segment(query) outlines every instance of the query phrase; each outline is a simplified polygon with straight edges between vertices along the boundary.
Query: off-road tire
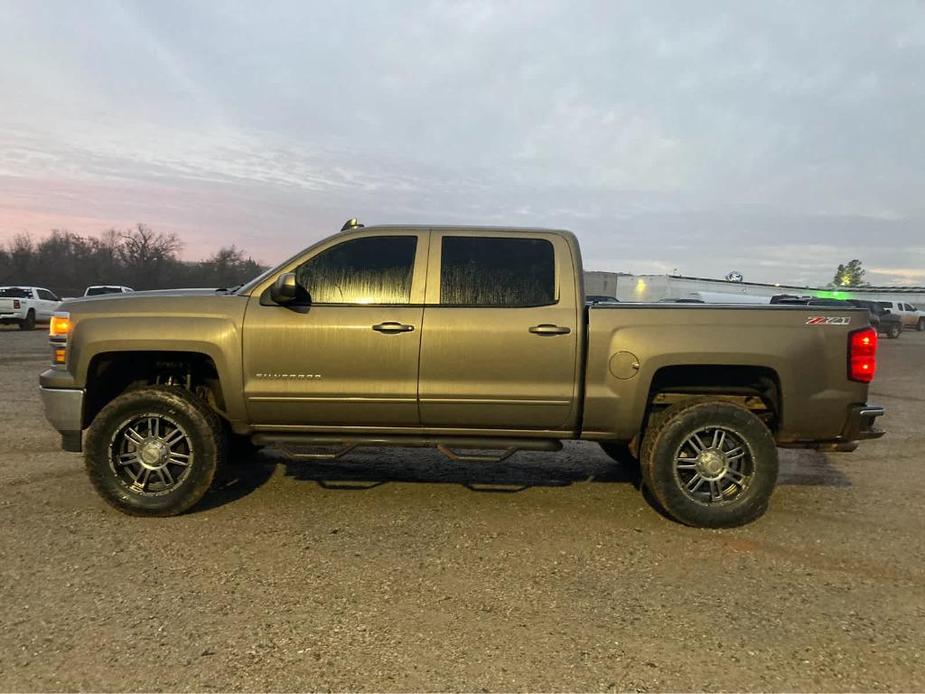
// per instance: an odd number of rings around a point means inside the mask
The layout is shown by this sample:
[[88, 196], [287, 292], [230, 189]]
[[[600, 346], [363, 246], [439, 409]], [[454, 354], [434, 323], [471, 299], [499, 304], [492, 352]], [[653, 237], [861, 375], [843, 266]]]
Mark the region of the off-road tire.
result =
[[899, 337], [902, 331], [900, 327], [895, 325], [891, 325], [888, 329], [887, 334], [888, 339], [895, 339]]
[[[774, 440], [766, 425], [747, 409], [731, 403], [709, 399], [697, 399], [672, 406], [653, 419], [643, 438], [640, 456], [643, 483], [654, 499], [668, 515], [680, 522], [690, 526], [715, 528], [740, 526], [748, 523], [765, 514], [778, 477], [778, 455]], [[731, 500], [712, 503], [705, 503], [691, 499], [682, 489], [675, 467], [677, 454], [685, 440], [693, 433], [706, 427], [721, 427], [730, 431], [743, 443], [751, 460], [752, 472], [746, 488]]]
[[[94, 419], [86, 435], [85, 466], [92, 485], [108, 504], [127, 514], [138, 516], [171, 516], [183, 513], [199, 502], [209, 489], [218, 466], [224, 462], [226, 455], [226, 439], [220, 418], [204, 401], [185, 389], [166, 386], [150, 386], [123, 393], [104, 407]], [[149, 415], [169, 417], [183, 427], [188, 437], [190, 454], [189, 470], [184, 479], [173, 489], [157, 496], [143, 495], [134, 491], [114, 470], [113, 449], [121, 428], [135, 417], [144, 417]]]
[[19, 326], [20, 330], [26, 331], [30, 331], [35, 329], [36, 322], [35, 319], [35, 313], [33, 309], [29, 309], [27, 313], [26, 318], [19, 322]]

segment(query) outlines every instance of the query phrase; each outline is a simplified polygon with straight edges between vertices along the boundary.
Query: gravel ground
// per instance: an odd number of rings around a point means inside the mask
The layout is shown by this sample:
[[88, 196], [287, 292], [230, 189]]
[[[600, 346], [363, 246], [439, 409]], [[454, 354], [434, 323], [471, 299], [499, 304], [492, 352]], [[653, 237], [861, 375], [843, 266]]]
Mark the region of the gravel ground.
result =
[[63, 452], [41, 413], [36, 377], [50, 359], [45, 334], [2, 329], [0, 341], [0, 690], [925, 690], [925, 526], [921, 501], [925, 492], [925, 333], [906, 333], [897, 341], [884, 340], [872, 400], [887, 406], [886, 437], [849, 454], [782, 452], [782, 479], [767, 516], [749, 527], [721, 532], [685, 528], [653, 512], [621, 470], [590, 443], [569, 444], [561, 454], [521, 453], [497, 466], [453, 464], [430, 450], [368, 450], [335, 462], [295, 464], [267, 451], [242, 464], [194, 512], [174, 519], [139, 519], [120, 515], [96, 497], [82, 471], [80, 456]]

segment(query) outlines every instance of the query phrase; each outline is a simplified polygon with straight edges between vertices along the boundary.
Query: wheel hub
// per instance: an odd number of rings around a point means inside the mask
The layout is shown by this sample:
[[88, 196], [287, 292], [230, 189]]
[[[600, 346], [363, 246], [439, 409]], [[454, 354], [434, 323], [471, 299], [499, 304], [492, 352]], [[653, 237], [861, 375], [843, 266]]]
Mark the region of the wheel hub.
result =
[[159, 438], [147, 438], [139, 447], [139, 451], [138, 456], [143, 467], [153, 470], [163, 467], [169, 459], [170, 453], [169, 447]]
[[698, 456], [695, 462], [697, 471], [705, 480], [718, 480], [725, 476], [728, 469], [728, 462], [725, 453], [715, 448], [708, 448], [701, 452]]

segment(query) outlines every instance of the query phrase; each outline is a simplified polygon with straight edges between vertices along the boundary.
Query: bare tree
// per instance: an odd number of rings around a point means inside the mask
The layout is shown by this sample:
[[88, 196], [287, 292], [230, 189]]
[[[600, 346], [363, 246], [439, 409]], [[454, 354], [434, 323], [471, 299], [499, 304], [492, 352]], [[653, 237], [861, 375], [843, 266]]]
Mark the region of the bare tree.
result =
[[165, 234], [156, 232], [147, 225], [139, 223], [134, 229], [127, 230], [119, 235], [120, 242], [116, 249], [120, 258], [127, 266], [141, 268], [162, 263], [166, 260], [173, 260], [182, 247], [182, 243], [174, 233]]
[[48, 287], [63, 296], [80, 295], [89, 284], [120, 284], [142, 289], [190, 286], [213, 287], [237, 285], [261, 273], [265, 268], [234, 246], [220, 249], [207, 260], [195, 262], [183, 261], [177, 257], [182, 244], [176, 235], [157, 233], [143, 223], [123, 232], [111, 228], [96, 237], [86, 237], [61, 229], [55, 229], [47, 236], [36, 242], [28, 235], [18, 235], [0, 249], [0, 285], [18, 283]]

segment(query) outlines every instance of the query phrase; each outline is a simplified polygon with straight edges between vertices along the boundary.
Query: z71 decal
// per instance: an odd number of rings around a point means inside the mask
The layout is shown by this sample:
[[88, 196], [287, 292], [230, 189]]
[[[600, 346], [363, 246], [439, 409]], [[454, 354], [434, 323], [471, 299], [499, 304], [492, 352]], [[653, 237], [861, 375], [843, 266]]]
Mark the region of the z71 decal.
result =
[[806, 321], [806, 325], [846, 325], [850, 324], [850, 317], [813, 316], [811, 316]]

